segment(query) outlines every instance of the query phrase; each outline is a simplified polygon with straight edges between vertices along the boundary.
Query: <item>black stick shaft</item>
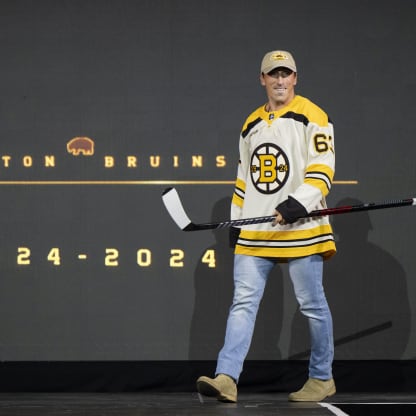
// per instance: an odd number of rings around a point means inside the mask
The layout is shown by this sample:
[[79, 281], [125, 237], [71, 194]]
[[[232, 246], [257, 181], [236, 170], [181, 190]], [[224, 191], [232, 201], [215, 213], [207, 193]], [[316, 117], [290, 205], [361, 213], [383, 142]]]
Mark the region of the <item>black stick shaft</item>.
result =
[[353, 212], [365, 211], [372, 210], [390, 208], [398, 207], [407, 206], [413, 205], [415, 202], [413, 198], [407, 198], [409, 199], [396, 200], [388, 201], [380, 203], [369, 203], [350, 206], [346, 206], [333, 208], [329, 208], [320, 210], [313, 211], [306, 216], [309, 217], [331, 215]]
[[[316, 210], [309, 213], [303, 218], [315, 217], [348, 213], [373, 210], [390, 208], [408, 206], [416, 204], [416, 198], [406, 198], [408, 199], [395, 200], [378, 203], [367, 203], [363, 204]], [[230, 220], [221, 222], [197, 224], [191, 223], [183, 231], [192, 231], [213, 229], [245, 225], [264, 223], [270, 222], [274, 220], [276, 216], [272, 215], [271, 216], [257, 217], [238, 220]]]

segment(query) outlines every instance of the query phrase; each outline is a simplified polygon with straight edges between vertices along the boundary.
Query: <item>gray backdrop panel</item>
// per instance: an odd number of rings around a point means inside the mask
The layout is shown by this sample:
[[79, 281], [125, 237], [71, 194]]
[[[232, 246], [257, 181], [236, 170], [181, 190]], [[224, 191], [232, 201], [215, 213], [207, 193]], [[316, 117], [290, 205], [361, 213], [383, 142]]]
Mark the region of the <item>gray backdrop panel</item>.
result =
[[[298, 92], [321, 105], [334, 120], [337, 155], [336, 181], [358, 181], [355, 185], [336, 184], [327, 202], [331, 206], [415, 196], [414, 127], [416, 8], [413, 1], [300, 1], [278, 4], [274, 1], [108, 0], [3, 0], [0, 5], [1, 87], [0, 162], [1, 227], [0, 252], [0, 360], [213, 360], [220, 349], [232, 290], [232, 252], [227, 246], [227, 231], [186, 234], [178, 230], [166, 214], [160, 196], [164, 188], [178, 181], [190, 181], [177, 186], [190, 217], [197, 222], [226, 219], [236, 170], [239, 131], [246, 116], [266, 99], [258, 81], [259, 63], [265, 51], [278, 48], [292, 50], [297, 60], [299, 72]], [[340, 253], [326, 265], [326, 288], [334, 317], [337, 359], [416, 359], [416, 334], [413, 323], [416, 315], [415, 213], [412, 207], [341, 216], [333, 219]], [[285, 266], [276, 269], [266, 290], [249, 359], [308, 358], [305, 322], [299, 317]], [[69, 154], [67, 142], [78, 135], [94, 140], [94, 155]]]

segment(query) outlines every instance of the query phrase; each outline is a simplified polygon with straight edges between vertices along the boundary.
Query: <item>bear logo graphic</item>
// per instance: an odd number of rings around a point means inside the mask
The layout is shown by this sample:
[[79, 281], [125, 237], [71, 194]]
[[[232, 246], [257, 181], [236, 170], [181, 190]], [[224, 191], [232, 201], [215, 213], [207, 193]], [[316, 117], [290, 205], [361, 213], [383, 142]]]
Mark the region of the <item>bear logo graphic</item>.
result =
[[91, 139], [87, 137], [76, 137], [72, 139], [67, 143], [67, 151], [74, 156], [78, 156], [82, 154], [84, 156], [92, 156], [94, 153], [94, 141]]

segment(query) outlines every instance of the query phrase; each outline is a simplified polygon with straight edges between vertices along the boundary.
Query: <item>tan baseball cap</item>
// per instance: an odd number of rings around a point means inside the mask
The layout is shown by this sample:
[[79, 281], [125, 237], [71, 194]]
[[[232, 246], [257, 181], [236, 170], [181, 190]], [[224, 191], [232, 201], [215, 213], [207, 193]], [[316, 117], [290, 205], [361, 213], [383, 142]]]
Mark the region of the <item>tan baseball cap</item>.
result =
[[279, 67], [283, 67], [288, 68], [293, 71], [297, 73], [296, 65], [293, 57], [290, 52], [277, 50], [278, 51], [272, 51], [267, 53], [264, 57], [262, 61], [261, 68], [261, 73], [267, 74], [274, 69]]

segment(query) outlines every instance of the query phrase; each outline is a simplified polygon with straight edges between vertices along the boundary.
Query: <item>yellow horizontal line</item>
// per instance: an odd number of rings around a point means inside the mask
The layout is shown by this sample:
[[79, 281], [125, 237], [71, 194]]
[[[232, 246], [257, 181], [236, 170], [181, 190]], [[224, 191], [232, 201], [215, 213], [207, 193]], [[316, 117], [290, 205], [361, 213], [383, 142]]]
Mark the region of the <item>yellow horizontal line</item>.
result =
[[358, 185], [359, 182], [356, 180], [335, 180], [334, 182], [333, 180], [333, 184], [338, 185]]
[[[19, 181], [12, 180], [8, 181], [0, 181], [0, 186], [13, 185], [38, 185], [36, 186], [45, 185], [233, 185], [235, 181], [204, 180], [199, 181], [183, 180], [175, 181], [177, 180], [160, 180], [126, 181], [104, 181], [106, 180], [90, 181], [86, 180], [82, 181], [65, 180], [39, 181], [35, 180], [29, 181]], [[359, 183], [355, 180], [343, 180], [341, 181], [334, 181], [333, 184], [344, 185], [355, 185]]]

